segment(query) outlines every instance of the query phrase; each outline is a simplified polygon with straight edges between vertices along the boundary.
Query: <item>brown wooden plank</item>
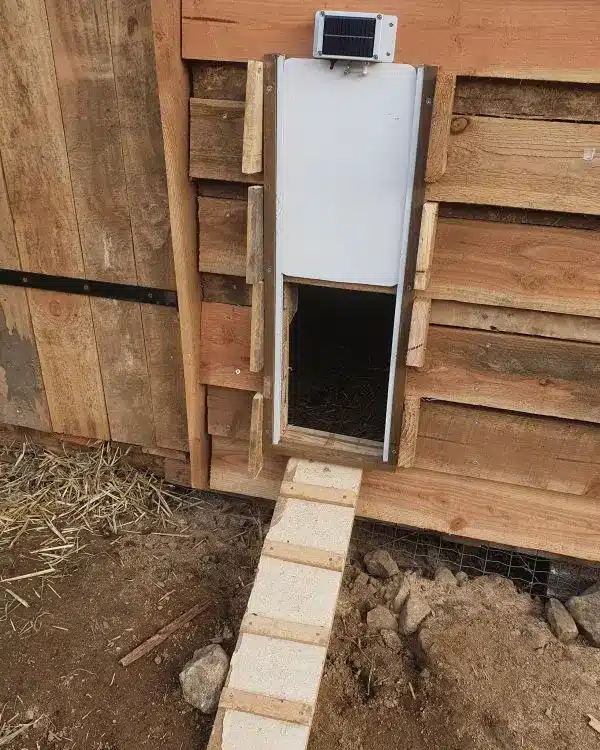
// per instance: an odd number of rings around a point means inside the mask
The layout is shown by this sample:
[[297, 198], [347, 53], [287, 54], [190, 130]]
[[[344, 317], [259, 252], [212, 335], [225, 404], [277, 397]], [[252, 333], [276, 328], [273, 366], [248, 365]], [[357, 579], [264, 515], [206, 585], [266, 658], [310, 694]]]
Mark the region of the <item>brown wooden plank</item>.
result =
[[438, 203], [426, 202], [423, 207], [416, 264], [415, 281], [414, 285], [416, 290], [423, 290], [427, 288], [430, 282], [430, 278], [437, 230], [438, 218]]
[[157, 446], [184, 451], [188, 451], [188, 435], [179, 315], [176, 309], [145, 304], [141, 305], [143, 328], [150, 383], [151, 399], [155, 425], [155, 441]]
[[218, 302], [236, 305], [251, 306], [252, 287], [247, 284], [244, 277], [232, 276], [218, 274], [202, 273], [202, 281], [203, 299], [207, 302]]
[[248, 391], [210, 386], [207, 390], [208, 422], [208, 430], [211, 435], [245, 440], [249, 440], [250, 434], [251, 414], [253, 394]]
[[[595, 561], [600, 558], [600, 506], [595, 498], [536, 489], [486, 480], [412, 468], [393, 473], [380, 471], [365, 472], [356, 514], [368, 518], [526, 549], [536, 549]], [[287, 462], [278, 456], [266, 455], [262, 473], [253, 481], [247, 475], [247, 441], [214, 438], [211, 471], [211, 488], [218, 491], [246, 494], [276, 501]]]
[[410, 332], [406, 360], [407, 365], [413, 367], [422, 367], [425, 361], [427, 341], [432, 303], [430, 298], [425, 297], [419, 297], [414, 300], [412, 312]]
[[432, 117], [427, 159], [426, 182], [435, 182], [446, 172], [448, 143], [450, 134], [450, 125], [452, 116], [456, 82], [456, 74], [443, 70], [437, 70], [435, 93], [433, 103]]
[[242, 154], [242, 173], [247, 174], [257, 174], [262, 172], [263, 122], [263, 60], [248, 60], [247, 75]]
[[2, 268], [16, 270], [21, 269], [11, 210], [9, 203], [1, 157], [0, 153], [0, 263]]
[[405, 399], [402, 420], [402, 430], [398, 454], [398, 468], [406, 468], [414, 466], [417, 449], [417, 444], [420, 422], [421, 399], [417, 396], [408, 395]]
[[407, 391], [412, 394], [444, 400], [600, 423], [600, 345], [481, 331], [430, 326], [425, 369], [409, 371], [407, 378]]
[[264, 365], [264, 318], [265, 314], [264, 305], [264, 281], [256, 281], [252, 287], [251, 323], [250, 346], [250, 359], [249, 368], [251, 372], [262, 372]]
[[27, 291], [31, 315], [48, 402], [53, 431], [78, 436], [105, 439], [109, 439], [110, 433], [104, 398], [103, 386], [93, 330], [90, 300], [84, 297], [31, 289]]
[[253, 395], [251, 411], [251, 419], [248, 460], [248, 472], [251, 478], [255, 478], [261, 472], [263, 465], [263, 426], [264, 404], [264, 397], [262, 393], [257, 393]]
[[151, 3], [146, 0], [106, 0], [112, 50], [127, 187], [127, 193], [138, 282], [143, 285], [175, 289], [175, 280], [165, 166], [152, 27]]
[[228, 100], [216, 100], [191, 98], [190, 103], [190, 163], [189, 176], [197, 178], [256, 183], [263, 181], [261, 175], [256, 174], [248, 175], [241, 172], [242, 161], [245, 103]]
[[120, 128], [105, 0], [46, 0], [48, 16], [72, 184], [86, 277], [135, 285], [137, 280], [127, 199]]
[[600, 318], [594, 318], [545, 312], [484, 305], [478, 305], [446, 300], [433, 300], [431, 311], [431, 324], [505, 332], [593, 343], [600, 343]]
[[43, 0], [20, 3], [11, 0], [0, 5], [0, 102], [0, 143], [5, 177], [22, 267], [26, 270], [62, 275], [83, 275], [84, 270], [74, 206], [68, 162], [45, 4]]
[[30, 316], [25, 289], [0, 285], [0, 422], [43, 430], [51, 430], [50, 418]]
[[547, 209], [578, 213], [600, 214], [600, 202], [596, 199], [600, 188], [600, 171], [598, 167], [600, 148], [600, 125], [592, 124], [509, 119], [490, 117], [468, 117], [460, 115], [452, 119], [446, 172], [438, 181], [428, 186], [427, 200], [513, 206], [536, 209]]
[[132, 444], [153, 445], [155, 440], [153, 411], [140, 304], [108, 299], [90, 298], [96, 342], [100, 364], [111, 439]]
[[[414, 64], [423, 63], [425, 51], [427, 62], [461, 72], [468, 72], [482, 68], [557, 69], [597, 68], [597, 6], [594, 0], [575, 0], [567, 7], [559, 0], [509, 0], [501, 4], [488, 0], [397, 0], [383, 8], [373, 0], [352, 0], [344, 5], [346, 10], [384, 12], [397, 15], [400, 19], [395, 58]], [[238, 60], [259, 59], [275, 50], [289, 56], [311, 57], [315, 6], [304, 0], [289, 0], [284, 4], [271, 0], [252, 2], [248, 0], [183, 0], [183, 57], [210, 60]]]
[[600, 84], [578, 84], [570, 82], [559, 81], [468, 77], [458, 78], [454, 104], [454, 113], [457, 114], [556, 120], [580, 122], [600, 122]]
[[199, 245], [199, 269], [204, 272], [245, 276], [246, 272], [246, 244], [247, 202], [238, 200], [200, 197], [198, 203]]
[[197, 208], [195, 191], [189, 180], [188, 144], [189, 140], [188, 111], [190, 81], [187, 69], [180, 58], [181, 38], [181, 8], [179, 0], [152, 0], [151, 5], [155, 45], [156, 65], [165, 156], [173, 253], [179, 305], [180, 326], [192, 485], [199, 488], [206, 488], [208, 484], [210, 446], [206, 426], [206, 390], [202, 384], [201, 336], [202, 332], [202, 293], [198, 269], [196, 212]]
[[202, 361], [201, 374], [202, 382], [207, 384], [253, 391], [262, 390], [262, 373], [250, 372], [250, 346], [251, 308], [215, 303], [203, 303], [201, 336], [202, 340]]
[[600, 243], [596, 232], [591, 231], [444, 218], [439, 220], [430, 285], [426, 293], [435, 298], [573, 314], [600, 317]]
[[241, 63], [233, 63], [209, 61], [195, 61], [190, 64], [192, 79], [192, 94], [195, 98], [216, 99], [227, 99], [239, 101], [246, 101], [247, 64]]
[[250, 186], [248, 190], [246, 239], [246, 281], [250, 284], [263, 280], [264, 274], [263, 234], [264, 230], [264, 186]]

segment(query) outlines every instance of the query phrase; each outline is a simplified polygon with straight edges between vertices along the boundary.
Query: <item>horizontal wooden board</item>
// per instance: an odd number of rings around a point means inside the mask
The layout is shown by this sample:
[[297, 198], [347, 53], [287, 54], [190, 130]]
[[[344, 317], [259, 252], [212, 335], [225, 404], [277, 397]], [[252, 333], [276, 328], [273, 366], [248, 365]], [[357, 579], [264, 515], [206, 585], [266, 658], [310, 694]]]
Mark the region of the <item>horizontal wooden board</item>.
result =
[[250, 436], [251, 413], [253, 394], [247, 391], [209, 386], [207, 390], [208, 430], [211, 435], [237, 439], [248, 440]]
[[234, 276], [219, 274], [203, 273], [201, 280], [203, 299], [206, 302], [218, 302], [236, 305], [247, 306], [251, 306], [252, 290], [251, 285], [247, 284], [244, 276]]
[[493, 117], [470, 117], [461, 115], [453, 118], [448, 148], [447, 169], [441, 178], [427, 187], [427, 199], [433, 201], [458, 202], [512, 206], [535, 209], [544, 209], [578, 213], [600, 214], [600, 202], [597, 198], [600, 188], [600, 125], [497, 118]]
[[600, 343], [600, 318], [595, 318], [546, 312], [472, 304], [447, 300], [433, 299], [430, 322], [434, 324], [454, 327], [506, 332], [593, 343]]
[[[415, 64], [425, 62], [468, 73], [481, 68], [515, 68], [576, 69], [597, 67], [597, 5], [594, 0], [574, 0], [567, 6], [559, 0], [509, 0], [499, 3], [489, 0], [397, 0], [383, 7], [374, 0], [348, 0], [343, 7], [348, 10], [393, 13], [400, 18], [396, 51], [397, 59]], [[315, 6], [303, 0], [286, 0], [285, 4], [273, 0], [183, 0], [182, 57], [209, 60], [235, 60], [262, 59], [265, 54], [279, 52], [291, 56], [311, 57]]]
[[195, 61], [190, 65], [192, 78], [192, 93], [195, 98], [230, 100], [240, 101], [244, 102], [246, 97], [247, 64], [239, 63], [234, 63], [210, 61]]
[[436, 326], [430, 326], [425, 367], [419, 371], [410, 371], [407, 378], [407, 390], [410, 394], [444, 400], [600, 423], [600, 346], [592, 344]]
[[247, 202], [238, 200], [200, 197], [198, 203], [199, 245], [199, 265], [200, 271], [219, 274], [228, 274], [236, 276], [246, 276], [246, 246]]
[[256, 174], [248, 175], [241, 172], [242, 161], [245, 103], [231, 100], [216, 100], [191, 98], [190, 103], [190, 143], [189, 176], [197, 178], [256, 183], [262, 182], [262, 175]]
[[251, 308], [219, 303], [202, 303], [202, 313], [201, 336], [202, 341], [201, 362], [202, 382], [207, 384], [253, 391], [262, 390], [263, 377], [261, 373], [250, 372], [250, 344]]
[[600, 233], [592, 231], [463, 219], [439, 218], [430, 284], [426, 293], [434, 298], [572, 314], [600, 317]]
[[[481, 479], [451, 475], [435, 471], [413, 468], [394, 472], [365, 472], [356, 515], [383, 521], [499, 544], [544, 551], [592, 560], [600, 560], [600, 505], [595, 498], [529, 488]], [[286, 463], [282, 457], [266, 455], [263, 470], [255, 480], [247, 476], [247, 442], [214, 437], [211, 470], [211, 490], [246, 494], [272, 500], [277, 498]]]

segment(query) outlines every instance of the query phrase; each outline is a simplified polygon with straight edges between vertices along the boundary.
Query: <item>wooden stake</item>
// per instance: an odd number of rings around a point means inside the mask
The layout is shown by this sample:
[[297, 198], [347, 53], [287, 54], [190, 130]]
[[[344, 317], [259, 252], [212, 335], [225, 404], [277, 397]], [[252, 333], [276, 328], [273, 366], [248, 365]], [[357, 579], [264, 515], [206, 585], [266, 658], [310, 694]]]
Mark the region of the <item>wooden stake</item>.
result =
[[250, 359], [249, 368], [250, 372], [262, 372], [264, 365], [264, 281], [258, 281], [253, 284], [252, 289], [251, 324], [250, 349]]
[[263, 111], [263, 61], [249, 60], [248, 64], [246, 90], [246, 103], [244, 119], [243, 149], [242, 160], [242, 174], [254, 174], [262, 172]]
[[251, 284], [263, 280], [263, 220], [264, 190], [262, 186], [249, 186], [248, 191], [247, 218], [246, 270], [246, 283]]
[[438, 181], [446, 171], [448, 146], [456, 81], [456, 75], [439, 69], [437, 76], [432, 115], [432, 119], [426, 173], [426, 183]]
[[420, 397], [411, 395], [405, 397], [401, 438], [399, 447], [398, 468], [408, 468], [414, 465], [416, 456], [420, 409]]
[[423, 367], [425, 362], [425, 357], [427, 338], [429, 327], [432, 303], [431, 298], [421, 297], [417, 297], [414, 301], [413, 306], [406, 362], [407, 365], [413, 367]]
[[256, 478], [262, 469], [263, 463], [263, 426], [264, 404], [264, 398], [262, 393], [256, 393], [253, 398], [252, 405], [249, 452], [248, 459], [248, 472], [253, 479]]
[[414, 285], [416, 290], [424, 290], [428, 286], [430, 277], [432, 258], [436, 235], [439, 203], [425, 202], [423, 209], [416, 266], [415, 283]]

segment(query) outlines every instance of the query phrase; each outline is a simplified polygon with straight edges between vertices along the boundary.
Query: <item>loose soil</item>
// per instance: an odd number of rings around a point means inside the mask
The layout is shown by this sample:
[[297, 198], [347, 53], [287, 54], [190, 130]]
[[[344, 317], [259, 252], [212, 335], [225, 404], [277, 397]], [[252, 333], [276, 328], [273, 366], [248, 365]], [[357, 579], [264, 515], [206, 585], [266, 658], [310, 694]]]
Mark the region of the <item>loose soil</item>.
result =
[[[15, 609], [0, 627], [0, 704], [5, 704], [0, 725], [40, 720], [6, 747], [23, 750], [84, 748], [88, 750], [136, 750], [149, 747], [175, 750], [205, 748], [213, 722], [183, 702], [177, 674], [196, 649], [216, 639], [231, 654], [248, 597], [264, 533], [259, 512], [233, 502], [216, 502], [212, 511], [207, 508], [176, 512], [168, 534], [158, 525], [112, 536], [89, 536], [86, 548], [50, 582], [56, 593], [39, 579], [8, 585], [31, 606]], [[412, 587], [427, 599], [434, 610], [420, 638], [403, 639], [399, 654], [385, 646], [379, 634], [369, 633], [364, 622], [367, 610], [384, 600], [385, 588], [375, 580], [365, 586], [355, 581], [360, 562], [347, 565], [310, 743], [310, 750], [506, 750], [592, 749], [600, 747], [600, 738], [587, 724], [587, 713], [600, 718], [600, 651], [581, 641], [564, 647], [551, 636], [543, 620], [541, 602], [517, 591], [510, 581], [495, 577], [476, 578], [462, 588], [440, 584], [411, 573]], [[123, 669], [117, 660], [191, 606], [206, 601], [208, 609], [149, 655]], [[0, 555], [0, 578], [11, 577], [28, 568], [28, 544], [19, 542]]]

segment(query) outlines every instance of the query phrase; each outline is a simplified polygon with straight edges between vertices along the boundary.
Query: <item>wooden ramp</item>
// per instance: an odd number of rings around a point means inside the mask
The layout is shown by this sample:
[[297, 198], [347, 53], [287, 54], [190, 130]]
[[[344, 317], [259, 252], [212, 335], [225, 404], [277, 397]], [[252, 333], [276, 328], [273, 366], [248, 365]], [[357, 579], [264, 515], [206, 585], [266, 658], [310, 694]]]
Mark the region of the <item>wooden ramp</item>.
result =
[[221, 699], [208, 750], [303, 750], [307, 745], [349, 543], [363, 470], [330, 464], [291, 458], [288, 463], [271, 525], [264, 544], [256, 576]]

